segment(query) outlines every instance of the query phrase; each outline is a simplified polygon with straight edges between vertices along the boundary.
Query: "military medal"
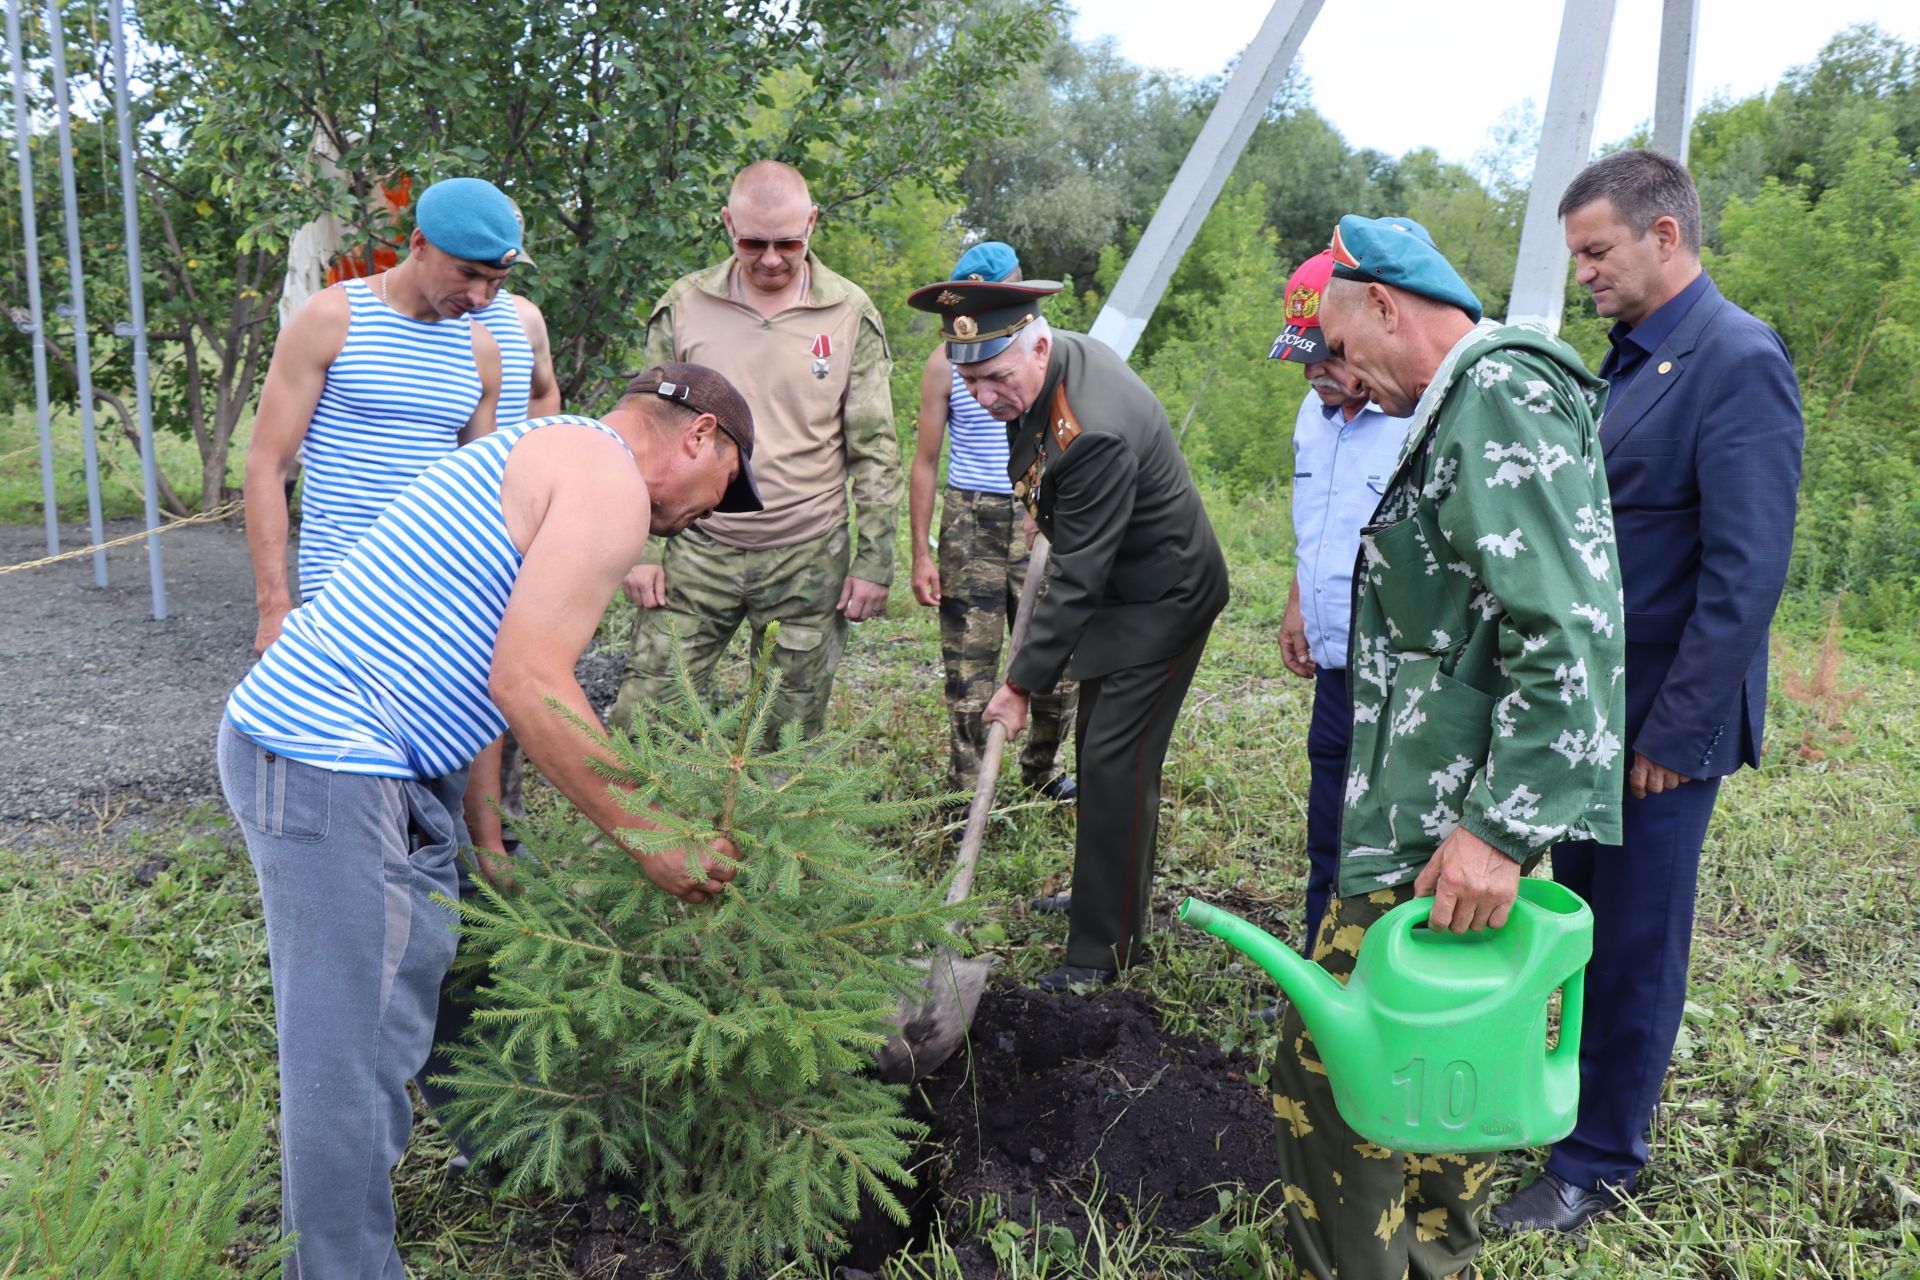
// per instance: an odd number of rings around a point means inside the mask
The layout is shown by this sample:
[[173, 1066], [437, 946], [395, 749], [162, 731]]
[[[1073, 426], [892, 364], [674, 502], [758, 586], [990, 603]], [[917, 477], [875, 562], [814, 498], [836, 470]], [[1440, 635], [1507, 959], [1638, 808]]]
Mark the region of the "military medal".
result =
[[831, 354], [831, 342], [830, 335], [824, 333], [816, 336], [811, 348], [814, 359], [810, 370], [816, 378], [825, 379], [831, 370], [828, 361]]

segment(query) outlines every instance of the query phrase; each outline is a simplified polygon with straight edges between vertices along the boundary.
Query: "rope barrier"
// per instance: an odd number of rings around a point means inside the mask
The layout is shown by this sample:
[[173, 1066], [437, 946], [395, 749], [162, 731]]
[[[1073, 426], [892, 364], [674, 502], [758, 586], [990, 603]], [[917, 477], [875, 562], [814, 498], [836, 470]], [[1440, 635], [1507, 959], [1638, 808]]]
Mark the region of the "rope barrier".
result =
[[100, 551], [140, 541], [175, 528], [225, 519], [243, 507], [245, 499], [234, 499], [212, 510], [185, 517], [165, 516], [167, 523], [155, 530], [143, 530], [133, 534], [30, 561], [0, 567], [0, 576], [91, 555]]

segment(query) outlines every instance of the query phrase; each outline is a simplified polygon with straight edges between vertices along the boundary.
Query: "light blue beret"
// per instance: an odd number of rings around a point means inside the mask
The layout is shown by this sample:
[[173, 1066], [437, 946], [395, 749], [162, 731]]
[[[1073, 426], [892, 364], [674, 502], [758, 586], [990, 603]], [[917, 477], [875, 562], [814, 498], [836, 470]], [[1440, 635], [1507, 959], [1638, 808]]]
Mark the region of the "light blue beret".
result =
[[1020, 268], [1019, 260], [1011, 246], [999, 241], [985, 241], [970, 247], [956, 262], [951, 278], [955, 280], [982, 280], [990, 282], [1002, 282]]
[[430, 243], [451, 256], [494, 268], [508, 268], [525, 258], [519, 219], [509, 198], [490, 182], [477, 178], [451, 178], [432, 184], [420, 198], [416, 207], [416, 226]]
[[1331, 243], [1333, 278], [1386, 284], [1461, 308], [1476, 322], [1482, 317], [1482, 306], [1477, 296], [1434, 244], [1432, 237], [1419, 223], [1404, 217], [1367, 218], [1351, 213], [1340, 218]]

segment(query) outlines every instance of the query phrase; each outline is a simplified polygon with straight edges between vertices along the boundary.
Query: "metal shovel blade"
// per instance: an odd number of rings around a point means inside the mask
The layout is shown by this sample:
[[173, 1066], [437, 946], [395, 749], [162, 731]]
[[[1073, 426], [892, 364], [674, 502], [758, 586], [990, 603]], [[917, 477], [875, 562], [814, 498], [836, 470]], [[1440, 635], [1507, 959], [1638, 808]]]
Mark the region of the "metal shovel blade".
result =
[[939, 1068], [958, 1050], [972, 1023], [993, 962], [990, 958], [964, 959], [943, 948], [929, 965], [924, 999], [916, 1005], [910, 998], [902, 1001], [896, 1020], [899, 1030], [876, 1055], [878, 1075], [889, 1083], [912, 1083]]

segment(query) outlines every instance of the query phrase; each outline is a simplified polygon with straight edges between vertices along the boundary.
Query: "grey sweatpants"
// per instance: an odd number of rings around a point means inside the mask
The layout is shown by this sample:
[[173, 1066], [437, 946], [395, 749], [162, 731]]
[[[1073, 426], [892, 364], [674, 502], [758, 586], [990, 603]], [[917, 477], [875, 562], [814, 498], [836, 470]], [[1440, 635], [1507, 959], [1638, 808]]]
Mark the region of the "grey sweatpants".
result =
[[263, 898], [279, 1045], [283, 1234], [298, 1234], [284, 1272], [288, 1280], [403, 1280], [389, 1175], [407, 1146], [413, 1118], [406, 1082], [422, 1070], [432, 1048], [441, 984], [456, 951], [456, 912], [431, 896], [458, 897], [458, 855], [467, 840], [460, 809], [466, 771], [423, 782], [332, 772], [267, 752], [223, 720], [217, 756], [224, 794], [241, 825]]

